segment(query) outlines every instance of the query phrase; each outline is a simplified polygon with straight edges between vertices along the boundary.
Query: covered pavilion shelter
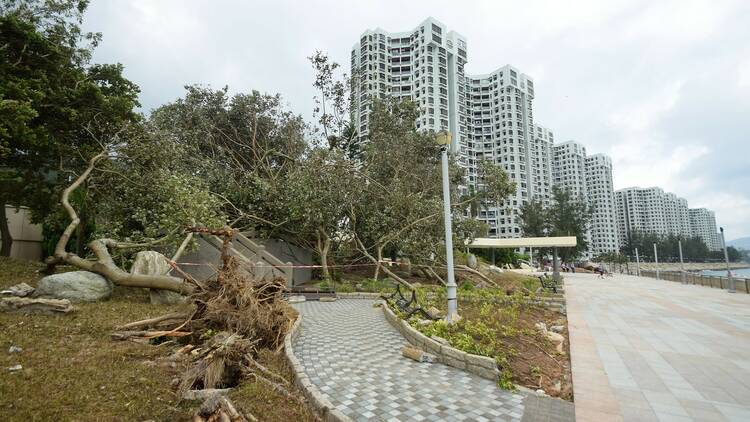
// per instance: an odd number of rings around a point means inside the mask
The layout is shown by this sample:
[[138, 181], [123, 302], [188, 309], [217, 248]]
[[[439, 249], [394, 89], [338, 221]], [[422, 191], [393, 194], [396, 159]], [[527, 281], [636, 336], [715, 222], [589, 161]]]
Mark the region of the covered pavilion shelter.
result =
[[516, 249], [519, 248], [540, 248], [549, 247], [553, 248], [553, 277], [556, 281], [559, 280], [559, 266], [557, 250], [560, 247], [574, 247], [578, 244], [575, 236], [562, 236], [560, 237], [532, 237], [510, 238], [478, 238], [466, 243], [467, 248], [487, 249], [508, 248]]

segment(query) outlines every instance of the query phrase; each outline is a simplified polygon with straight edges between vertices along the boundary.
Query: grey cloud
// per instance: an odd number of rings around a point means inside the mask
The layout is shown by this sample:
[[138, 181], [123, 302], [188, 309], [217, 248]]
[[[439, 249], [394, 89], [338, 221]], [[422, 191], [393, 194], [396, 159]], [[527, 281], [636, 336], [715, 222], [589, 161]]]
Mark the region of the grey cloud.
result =
[[363, 2], [310, 1], [239, 2], [225, 1], [173, 1], [93, 2], [86, 18], [86, 29], [103, 32], [104, 40], [94, 57], [98, 61], [124, 63], [127, 76], [141, 86], [143, 109], [147, 111], [182, 95], [184, 84], [203, 83], [218, 87], [229, 85], [232, 91], [256, 90], [281, 94], [293, 110], [310, 119], [313, 93], [311, 68], [305, 59], [317, 49], [325, 50], [348, 71], [350, 48], [364, 29], [379, 27], [392, 31], [409, 30], [430, 15], [468, 38], [469, 73], [484, 73], [509, 62], [534, 77], [536, 86], [535, 120], [553, 130], [558, 140], [575, 139], [585, 144], [590, 153], [602, 152], [614, 155], [616, 188], [639, 184], [658, 185], [687, 198], [692, 206], [707, 206], [716, 209], [718, 223], [726, 226], [730, 238], [750, 236], [748, 169], [746, 148], [750, 129], [750, 84], [740, 86], [742, 65], [750, 82], [750, 28], [750, 4], [743, 1], [600, 1], [562, 2], [551, 0], [539, 2], [494, 1], [462, 3], [453, 1], [407, 2], [399, 1]]

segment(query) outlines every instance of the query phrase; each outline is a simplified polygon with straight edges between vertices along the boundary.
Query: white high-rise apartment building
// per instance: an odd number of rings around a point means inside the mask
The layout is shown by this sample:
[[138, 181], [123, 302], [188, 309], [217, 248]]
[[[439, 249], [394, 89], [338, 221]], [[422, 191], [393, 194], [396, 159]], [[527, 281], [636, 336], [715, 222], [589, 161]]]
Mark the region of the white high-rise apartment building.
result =
[[619, 250], [619, 241], [617, 233], [617, 222], [612, 173], [612, 163], [610, 158], [603, 154], [595, 154], [591, 156], [587, 156], [585, 147], [574, 141], [568, 141], [553, 146], [553, 184], [568, 191], [580, 200], [586, 201], [591, 211], [591, 218], [585, 238], [589, 246], [586, 255], [591, 258], [604, 253], [616, 252]]
[[553, 182], [553, 166], [554, 158], [553, 154], [554, 136], [553, 132], [543, 126], [535, 125], [536, 129], [532, 144], [530, 149], [532, 184], [535, 188], [534, 197], [540, 199], [545, 207], [551, 205], [552, 190]]
[[351, 66], [354, 77], [352, 115], [361, 141], [366, 141], [369, 131], [369, 115], [375, 98], [395, 97], [414, 101], [421, 108], [421, 115], [415, 124], [420, 129], [437, 131], [448, 130], [453, 134], [452, 151], [457, 154], [459, 163], [469, 169], [470, 178], [472, 182], [476, 174], [473, 159], [469, 154], [472, 148], [468, 143], [464, 66], [467, 60], [467, 50], [465, 38], [453, 31], [448, 31], [446, 26], [432, 18], [428, 18], [411, 31], [392, 33], [379, 28], [365, 31], [351, 50]]
[[553, 146], [553, 183], [561, 188], [567, 190], [575, 197], [585, 200], [587, 197], [586, 174], [586, 148], [582, 145], [574, 141], [567, 141]]
[[429, 18], [410, 31], [393, 33], [380, 29], [364, 31], [351, 53], [351, 66], [356, 82], [353, 92], [352, 116], [362, 141], [366, 141], [369, 130], [369, 118], [374, 98], [393, 97], [412, 100], [420, 107], [421, 113], [416, 123], [418, 129], [437, 131], [448, 130], [453, 134], [452, 150], [461, 166], [467, 169], [466, 186], [478, 185], [477, 164], [479, 160], [489, 160], [502, 166], [517, 185], [517, 193], [501, 204], [485, 204], [478, 217], [489, 224], [491, 237], [517, 237], [521, 235], [519, 211], [524, 202], [538, 194], [542, 195], [550, 188], [541, 186], [537, 193], [534, 176], [542, 178], [541, 161], [539, 173], [534, 171], [534, 133], [533, 112], [534, 84], [530, 78], [512, 66], [505, 66], [487, 74], [473, 76], [465, 75], [464, 68], [467, 61], [466, 39], [434, 19]]
[[690, 237], [692, 233], [690, 223], [687, 200], [679, 197], [672, 193], [665, 193], [664, 199], [665, 213], [665, 224], [668, 234], [672, 234], [686, 237]]
[[710, 251], [717, 251], [722, 249], [721, 241], [717, 229], [714, 212], [705, 208], [689, 208], [689, 217], [692, 235], [700, 237], [707, 246]]
[[589, 225], [589, 256], [596, 256], [601, 254], [619, 251], [619, 240], [617, 230], [617, 220], [612, 172], [612, 162], [609, 156], [602, 154], [595, 154], [585, 158], [585, 167], [587, 198], [591, 213], [591, 221]]
[[692, 217], [689, 212], [687, 200], [679, 197], [672, 193], [665, 192], [659, 187], [644, 188], [633, 187], [615, 191], [618, 219], [618, 235], [620, 239], [620, 244], [624, 244], [631, 232], [651, 233], [663, 236], [672, 235], [687, 237], [695, 235], [691, 222]]
[[517, 186], [516, 194], [500, 204], [488, 204], [487, 209], [480, 212], [479, 219], [488, 223], [491, 237], [517, 237], [521, 235], [520, 207], [535, 194], [535, 185], [532, 180], [533, 174], [531, 170], [532, 164], [533, 125], [532, 101], [534, 97], [533, 82], [529, 77], [511, 66], [505, 66], [485, 75], [467, 76], [467, 101], [469, 120], [469, 144], [473, 146], [473, 150], [476, 161], [487, 160], [502, 166], [511, 179]]

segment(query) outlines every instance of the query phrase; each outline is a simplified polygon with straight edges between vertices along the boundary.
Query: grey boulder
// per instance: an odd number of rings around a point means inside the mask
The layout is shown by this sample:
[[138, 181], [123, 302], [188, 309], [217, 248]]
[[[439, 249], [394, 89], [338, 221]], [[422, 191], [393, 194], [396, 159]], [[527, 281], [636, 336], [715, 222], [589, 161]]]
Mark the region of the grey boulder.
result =
[[467, 266], [471, 268], [472, 269], [477, 269], [478, 267], [478, 262], [477, 257], [473, 254], [469, 253], [467, 257]]
[[[142, 251], [137, 253], [133, 264], [131, 268], [131, 274], [154, 275], [167, 275], [172, 269], [168, 262], [168, 260], [163, 254], [153, 251]], [[153, 304], [159, 304], [161, 305], [183, 303], [186, 298], [178, 293], [166, 290], [154, 289], [150, 289], [150, 302]]]
[[110, 298], [113, 291], [113, 285], [109, 280], [98, 274], [86, 271], [75, 271], [59, 274], [55, 274], [42, 278], [33, 294], [36, 297], [44, 296], [59, 299], [67, 299], [73, 302], [93, 302]]

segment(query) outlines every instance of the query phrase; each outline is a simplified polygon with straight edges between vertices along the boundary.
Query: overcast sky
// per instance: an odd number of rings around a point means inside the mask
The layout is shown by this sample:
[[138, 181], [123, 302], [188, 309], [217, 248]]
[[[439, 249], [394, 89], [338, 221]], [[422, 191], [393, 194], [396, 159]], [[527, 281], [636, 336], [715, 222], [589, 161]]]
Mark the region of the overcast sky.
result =
[[94, 0], [87, 14], [84, 28], [103, 33], [104, 39], [95, 54], [95, 62], [122, 62], [127, 77], [140, 85], [144, 112], [182, 96], [186, 84], [203, 83], [219, 88], [228, 85], [233, 92], [254, 90], [282, 94], [289, 108], [309, 118], [313, 105], [312, 71], [306, 57], [321, 49], [348, 69], [351, 48], [365, 29], [380, 27], [393, 32], [411, 30], [430, 15], [468, 38], [467, 74], [482, 74], [511, 63], [535, 80], [534, 121], [553, 130], [558, 142], [573, 139], [584, 144], [589, 154], [601, 152], [613, 157], [615, 188], [659, 186], [687, 199], [690, 207], [707, 207], [716, 211], [718, 224], [725, 226], [728, 240], [750, 235], [750, 1], [633, 0], [549, 1], [335, 1], [114, 1]]

